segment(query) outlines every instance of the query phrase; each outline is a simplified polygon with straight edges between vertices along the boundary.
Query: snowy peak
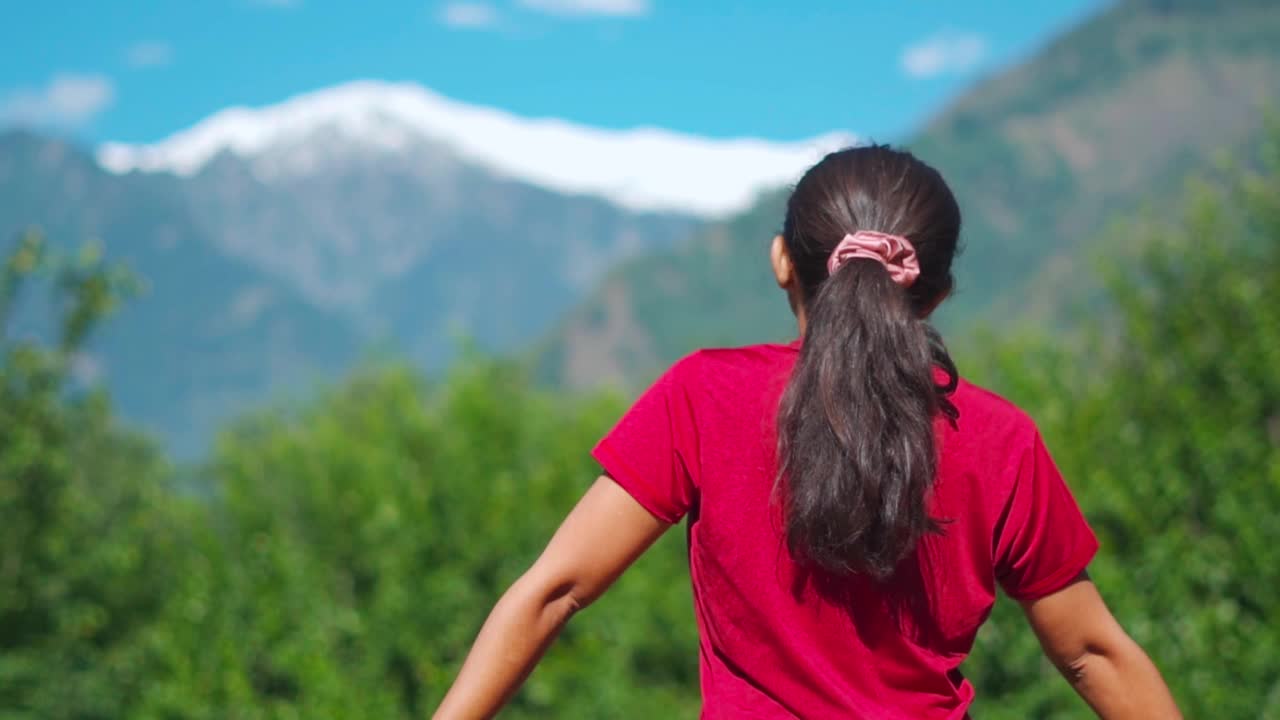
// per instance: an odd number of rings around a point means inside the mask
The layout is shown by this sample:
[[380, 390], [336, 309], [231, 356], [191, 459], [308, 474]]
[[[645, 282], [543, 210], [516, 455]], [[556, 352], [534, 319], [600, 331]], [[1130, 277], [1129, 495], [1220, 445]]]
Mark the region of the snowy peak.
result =
[[496, 109], [474, 106], [451, 100], [418, 85], [360, 81], [304, 94], [265, 108], [228, 108], [153, 145], [103, 144], [98, 151], [99, 164], [112, 172], [164, 171], [191, 176], [220, 153], [228, 152], [251, 160], [325, 130], [369, 149], [397, 153], [425, 141], [445, 144], [461, 156], [503, 175], [563, 193], [599, 195], [629, 209], [674, 211], [706, 216], [726, 214], [747, 207], [758, 192], [792, 182], [824, 153], [856, 141], [851, 134], [833, 133], [802, 141], [783, 143], [754, 139], [711, 139], [658, 129], [604, 130], [553, 119], [527, 119]]

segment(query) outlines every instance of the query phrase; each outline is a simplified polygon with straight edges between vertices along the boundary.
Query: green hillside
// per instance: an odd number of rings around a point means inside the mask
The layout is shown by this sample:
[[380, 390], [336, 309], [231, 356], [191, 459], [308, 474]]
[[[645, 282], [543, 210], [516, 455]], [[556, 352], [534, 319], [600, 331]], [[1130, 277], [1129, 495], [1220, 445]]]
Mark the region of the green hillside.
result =
[[[964, 253], [958, 267], [958, 291], [941, 312], [940, 323], [954, 343], [975, 326], [1054, 320], [1066, 305], [1095, 296], [1098, 284], [1089, 271], [1095, 250], [1089, 245], [1112, 217], [1145, 208], [1170, 209], [1188, 172], [1208, 165], [1221, 150], [1247, 154], [1261, 141], [1266, 111], [1280, 94], [1280, 5], [1274, 2], [1228, 0], [1221, 2], [1136, 0], [1117, 4], [1059, 38], [1028, 61], [982, 82], [931, 122], [906, 145], [940, 169], [956, 191], [965, 214]], [[768, 241], [781, 225], [783, 190], [738, 216], [710, 228], [675, 250], [640, 258], [618, 268], [561, 326], [539, 353], [540, 374], [573, 387], [641, 380], [697, 345], [746, 343], [784, 337], [793, 332], [790, 315], [771, 281], [765, 259]]]

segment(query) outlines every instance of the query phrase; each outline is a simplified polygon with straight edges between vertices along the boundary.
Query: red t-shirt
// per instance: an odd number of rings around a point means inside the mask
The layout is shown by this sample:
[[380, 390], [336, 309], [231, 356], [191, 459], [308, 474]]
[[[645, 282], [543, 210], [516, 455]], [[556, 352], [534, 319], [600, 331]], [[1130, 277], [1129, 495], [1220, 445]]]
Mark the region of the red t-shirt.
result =
[[1010, 402], [963, 381], [952, 398], [960, 413], [957, 429], [940, 419], [937, 424], [941, 461], [932, 499], [932, 517], [948, 519], [944, 535], [929, 535], [884, 586], [858, 575], [838, 581], [807, 574], [789, 557], [782, 532], [782, 514], [772, 494], [776, 474], [775, 417], [780, 396], [798, 354], [799, 343], [699, 351], [678, 362], [643, 395], [592, 452], [608, 474], [656, 517], [673, 524], [688, 516], [689, 563], [699, 632], [703, 718], [904, 718], [963, 718], [975, 691], [957, 670], [993, 605], [997, 583], [1013, 598], [1032, 599], [1061, 589], [1084, 569], [1097, 551], [1097, 542], [1050, 457], [1033, 422]]

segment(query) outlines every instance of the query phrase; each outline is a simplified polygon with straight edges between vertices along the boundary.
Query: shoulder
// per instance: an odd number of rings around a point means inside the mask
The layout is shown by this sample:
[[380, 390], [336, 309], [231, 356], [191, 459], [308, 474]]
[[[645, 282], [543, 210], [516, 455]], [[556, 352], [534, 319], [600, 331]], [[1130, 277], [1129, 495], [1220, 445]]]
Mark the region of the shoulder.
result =
[[793, 344], [758, 344], [738, 347], [705, 348], [689, 353], [670, 366], [654, 384], [664, 392], [678, 394], [698, 406], [736, 407], [747, 401], [780, 393], [799, 353]]
[[960, 433], [979, 433], [1019, 442], [1034, 442], [1039, 435], [1039, 430], [1033, 418], [1023, 409], [997, 393], [961, 378], [952, 399], [960, 414], [958, 422]]
[[1038, 426], [1028, 412], [997, 393], [961, 379], [952, 399], [959, 412], [956, 427], [940, 424], [944, 461], [953, 474], [960, 473], [979, 483], [976, 493], [994, 503], [989, 507], [1003, 507], [1005, 502], [1048, 452]]
[[698, 349], [686, 355], [671, 366], [666, 375], [674, 380], [692, 382], [721, 379], [735, 376], [750, 375], [780, 367], [790, 367], [797, 355], [797, 344], [763, 343], [736, 347], [717, 347]]

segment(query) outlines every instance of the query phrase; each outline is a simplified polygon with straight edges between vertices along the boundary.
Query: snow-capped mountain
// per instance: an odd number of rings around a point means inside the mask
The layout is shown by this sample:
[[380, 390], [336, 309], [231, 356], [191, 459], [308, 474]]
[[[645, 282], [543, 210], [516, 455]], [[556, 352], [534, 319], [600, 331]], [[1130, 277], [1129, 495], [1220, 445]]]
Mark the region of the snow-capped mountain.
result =
[[359, 81], [300, 95], [266, 108], [228, 108], [153, 145], [104, 144], [97, 153], [100, 164], [111, 171], [167, 171], [186, 176], [196, 174], [222, 153], [229, 153], [252, 162], [255, 174], [262, 179], [312, 173], [323, 164], [328, 143], [312, 142], [314, 138], [340, 139], [367, 149], [395, 155], [426, 142], [446, 146], [460, 157], [500, 175], [560, 193], [598, 195], [621, 207], [643, 211], [665, 211], [706, 216], [726, 214], [746, 207], [760, 191], [791, 182], [824, 152], [854, 142], [852, 134], [834, 133], [796, 142], [783, 143], [752, 139], [710, 139], [651, 128], [606, 131], [554, 119], [525, 119], [501, 110], [474, 106], [448, 99], [418, 85]]
[[268, 107], [226, 109], [151, 146], [105, 143], [91, 152], [24, 132], [0, 135], [0, 237], [34, 223], [64, 246], [100, 237], [109, 256], [142, 273], [152, 291], [133, 301], [104, 329], [93, 360], [126, 414], [187, 451], [200, 447], [224, 419], [311, 378], [331, 377], [372, 345], [385, 347], [432, 370], [448, 363], [462, 336], [500, 353], [528, 347], [622, 260], [671, 246], [693, 235], [705, 219], [749, 204], [757, 190], [790, 183], [822, 152], [852, 139], [839, 133], [794, 143], [699, 138], [655, 129], [600, 130], [551, 119], [528, 119], [447, 99], [417, 85], [359, 81], [298, 96]]

